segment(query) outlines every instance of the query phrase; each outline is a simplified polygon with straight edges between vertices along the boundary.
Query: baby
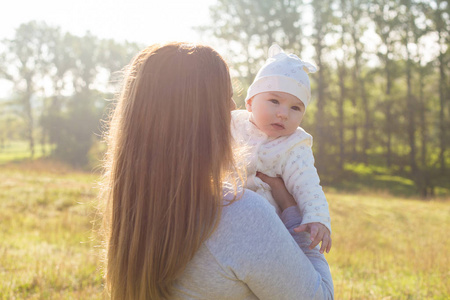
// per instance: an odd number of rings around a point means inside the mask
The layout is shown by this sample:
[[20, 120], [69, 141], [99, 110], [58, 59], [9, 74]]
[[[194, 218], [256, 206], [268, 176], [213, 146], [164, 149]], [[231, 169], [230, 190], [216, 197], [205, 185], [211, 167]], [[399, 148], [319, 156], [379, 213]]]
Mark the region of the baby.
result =
[[265, 197], [276, 209], [279, 214], [279, 209], [271, 194], [270, 187], [258, 177], [256, 173], [262, 173], [268, 176], [282, 178], [287, 189], [296, 201], [303, 216], [302, 223], [295, 231], [310, 231], [312, 243], [310, 249], [322, 242], [320, 252], [329, 252], [331, 245], [331, 230], [328, 204], [322, 189], [317, 171], [314, 165], [314, 159], [312, 151], [312, 136], [299, 127], [311, 98], [310, 83], [307, 72], [315, 72], [316, 68], [312, 65], [302, 61], [294, 54], [286, 54], [277, 44], [269, 48], [269, 58], [257, 74], [247, 93], [246, 102], [246, 110], [238, 110], [232, 111], [232, 136], [239, 145], [247, 147], [249, 152], [249, 158], [247, 164], [247, 180], [246, 187]]

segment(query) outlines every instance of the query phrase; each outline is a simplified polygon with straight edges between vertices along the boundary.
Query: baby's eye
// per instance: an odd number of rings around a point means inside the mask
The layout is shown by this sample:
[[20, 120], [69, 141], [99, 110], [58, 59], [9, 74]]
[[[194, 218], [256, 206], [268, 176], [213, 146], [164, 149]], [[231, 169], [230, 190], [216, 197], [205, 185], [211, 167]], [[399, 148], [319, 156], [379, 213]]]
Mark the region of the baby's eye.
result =
[[279, 104], [279, 101], [275, 99], [270, 99], [269, 101], [275, 104]]
[[290, 108], [294, 109], [293, 110], [297, 111], [301, 111], [301, 108], [298, 106], [294, 106]]

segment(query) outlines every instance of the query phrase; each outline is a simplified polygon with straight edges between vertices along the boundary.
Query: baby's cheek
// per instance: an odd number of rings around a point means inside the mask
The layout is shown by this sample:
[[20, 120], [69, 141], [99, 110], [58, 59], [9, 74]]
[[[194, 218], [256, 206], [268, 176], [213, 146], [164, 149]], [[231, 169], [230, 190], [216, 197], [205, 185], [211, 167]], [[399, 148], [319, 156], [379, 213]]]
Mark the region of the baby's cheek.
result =
[[261, 117], [265, 119], [263, 120], [270, 121], [271, 119], [273, 114], [269, 111], [271, 110], [265, 110], [261, 112]]
[[255, 115], [254, 113], [254, 119], [257, 124], [257, 125], [261, 125], [261, 123], [264, 123], [265, 118], [266, 120], [266, 114], [265, 116], [264, 112], [258, 111], [258, 113], [257, 111]]

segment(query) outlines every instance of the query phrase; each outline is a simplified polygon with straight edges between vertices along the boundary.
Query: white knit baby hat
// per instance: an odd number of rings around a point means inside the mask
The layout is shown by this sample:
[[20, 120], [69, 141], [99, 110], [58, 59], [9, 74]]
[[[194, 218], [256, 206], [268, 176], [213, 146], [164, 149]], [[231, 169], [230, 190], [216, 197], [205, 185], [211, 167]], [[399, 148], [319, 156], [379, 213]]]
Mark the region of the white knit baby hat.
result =
[[313, 73], [317, 71], [316, 67], [309, 63], [302, 61], [299, 57], [294, 54], [286, 54], [279, 45], [275, 44], [269, 48], [268, 55], [269, 57], [257, 74], [253, 82], [247, 92], [246, 102], [255, 95], [263, 92], [274, 91], [289, 93], [299, 98], [304, 104], [306, 109], [310, 101], [311, 97], [310, 81], [307, 73]]

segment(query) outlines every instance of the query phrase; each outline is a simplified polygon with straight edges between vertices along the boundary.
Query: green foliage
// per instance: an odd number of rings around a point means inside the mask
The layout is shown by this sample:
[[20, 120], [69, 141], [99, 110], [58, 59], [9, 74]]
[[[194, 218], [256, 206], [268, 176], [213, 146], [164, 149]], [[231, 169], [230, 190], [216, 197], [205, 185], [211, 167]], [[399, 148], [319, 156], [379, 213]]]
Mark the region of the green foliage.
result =
[[16, 101], [0, 101], [0, 111], [3, 111], [0, 115], [0, 150], [4, 148], [4, 146], [8, 141], [21, 139], [24, 135], [25, 129], [26, 129], [26, 125], [23, 119], [14, 112], [7, 109]]
[[[13, 138], [29, 140], [30, 153], [31, 158], [35, 155], [36, 141], [39, 140], [43, 144], [51, 144], [55, 145], [51, 154], [55, 157], [76, 166], [84, 166], [88, 161], [88, 153], [94, 142], [100, 134], [100, 120], [105, 114], [105, 97], [111, 95], [117, 87], [120, 80], [119, 72], [137, 52], [140, 46], [134, 43], [118, 43], [112, 40], [101, 40], [88, 32], [82, 38], [63, 32], [57, 27], [51, 27], [44, 23], [35, 21], [20, 25], [13, 39], [3, 41], [5, 51], [0, 54], [0, 65], [4, 66], [0, 76], [14, 84], [14, 94], [11, 101], [5, 101], [1, 103], [5, 113], [0, 116], [0, 141]], [[19, 131], [20, 126], [13, 126], [21, 122], [23, 128]], [[50, 91], [47, 95], [44, 91]]]
[[238, 78], [243, 82], [243, 86], [248, 86], [252, 81], [254, 76], [266, 57], [266, 52], [272, 43], [277, 42], [288, 50], [301, 49], [303, 33], [300, 29], [302, 25], [300, 17], [300, 11], [302, 7], [303, 1], [299, 0], [286, 1], [270, 0], [255, 1], [247, 0], [220, 0], [210, 8], [211, 20], [213, 20], [210, 24], [203, 26], [198, 30], [214, 35], [226, 47], [227, 51], [233, 71], [237, 73]]
[[88, 153], [95, 140], [95, 134], [99, 135], [99, 122], [103, 109], [94, 107], [95, 99], [100, 95], [88, 91], [84, 93], [77, 94], [70, 100], [69, 109], [66, 114], [56, 120], [59, 138], [56, 142], [56, 148], [54, 152], [54, 156], [75, 166], [85, 166], [88, 162]]
[[[30, 154], [29, 148], [27, 142], [23, 140], [6, 140], [0, 149], [0, 165], [7, 163], [14, 162], [18, 162], [26, 160], [29, 160]], [[42, 157], [47, 153], [51, 152], [54, 146], [50, 144], [42, 145], [40, 144], [36, 146], [34, 159], [38, 159]]]
[[[238, 106], [243, 107], [243, 98], [270, 45], [276, 43], [302, 57], [313, 54], [313, 60], [319, 67], [319, 72], [311, 74], [312, 102], [309, 106], [302, 127], [313, 135], [316, 166], [324, 182], [346, 186], [356, 179], [356, 174], [344, 166], [361, 164], [370, 169], [383, 168], [387, 170], [383, 175], [409, 178], [409, 184], [395, 183], [395, 177], [388, 181], [372, 176], [365, 177], [362, 186], [370, 185], [400, 192], [418, 193], [425, 197], [448, 187], [442, 181], [450, 181], [448, 169], [450, 158], [448, 144], [450, 129], [450, 109], [448, 81], [448, 69], [450, 42], [448, 31], [450, 24], [449, 4], [444, 1], [389, 1], [358, 0], [294, 2], [298, 8], [286, 17], [276, 12], [288, 2], [279, 0], [266, 1], [256, 4], [243, 0], [224, 0], [211, 7], [212, 24], [204, 27], [221, 41], [228, 45], [232, 52], [232, 74], [236, 74], [234, 86], [238, 87]], [[283, 37], [297, 36], [296, 43]], [[430, 50], [430, 42], [438, 52]], [[291, 27], [282, 25], [285, 20]]]
[[[326, 186], [334, 190], [338, 190], [343, 192], [374, 193], [387, 193], [398, 196], [409, 197], [414, 197], [418, 195], [429, 198], [438, 197], [450, 197], [450, 181], [447, 180], [450, 174], [443, 174], [435, 170], [431, 171], [429, 170], [422, 174], [425, 178], [412, 179], [408, 176], [409, 170], [404, 170], [398, 167], [388, 168], [385, 166], [378, 166], [375, 164], [366, 165], [362, 163], [346, 163], [344, 167], [342, 178], [335, 179], [325, 176], [324, 181]], [[429, 180], [430, 182], [424, 186], [424, 180]], [[428, 189], [425, 195], [423, 189]]]
[[[267, 49], [273, 43], [279, 43], [287, 52], [293, 52], [304, 58], [313, 55], [312, 59], [321, 70], [311, 75], [312, 89], [312, 100], [302, 126], [314, 136], [314, 148], [317, 165], [325, 183], [353, 180], [354, 174], [344, 167], [348, 164], [355, 165], [361, 163], [370, 168], [387, 168], [386, 174], [410, 178], [422, 195], [427, 190], [440, 190], [442, 181], [449, 181], [450, 152], [448, 142], [450, 135], [450, 110], [448, 77], [450, 16], [448, 3], [444, 1], [403, 1], [343, 0], [339, 1], [219, 0], [210, 9], [212, 23], [198, 28], [217, 41], [230, 63], [235, 97], [239, 108], [244, 108], [243, 100], [247, 89], [266, 56]], [[101, 119], [107, 114], [104, 98], [111, 99], [121, 80], [121, 71], [142, 46], [133, 43], [99, 39], [88, 32], [83, 37], [75, 36], [41, 22], [29, 22], [18, 27], [14, 38], [2, 41], [0, 56], [0, 77], [14, 84], [14, 94], [0, 102], [0, 146], [10, 139], [28, 140], [30, 156], [36, 154], [38, 145], [54, 145], [52, 155], [78, 166], [88, 163], [90, 150], [98, 139]], [[432, 42], [435, 52], [427, 50]]]

